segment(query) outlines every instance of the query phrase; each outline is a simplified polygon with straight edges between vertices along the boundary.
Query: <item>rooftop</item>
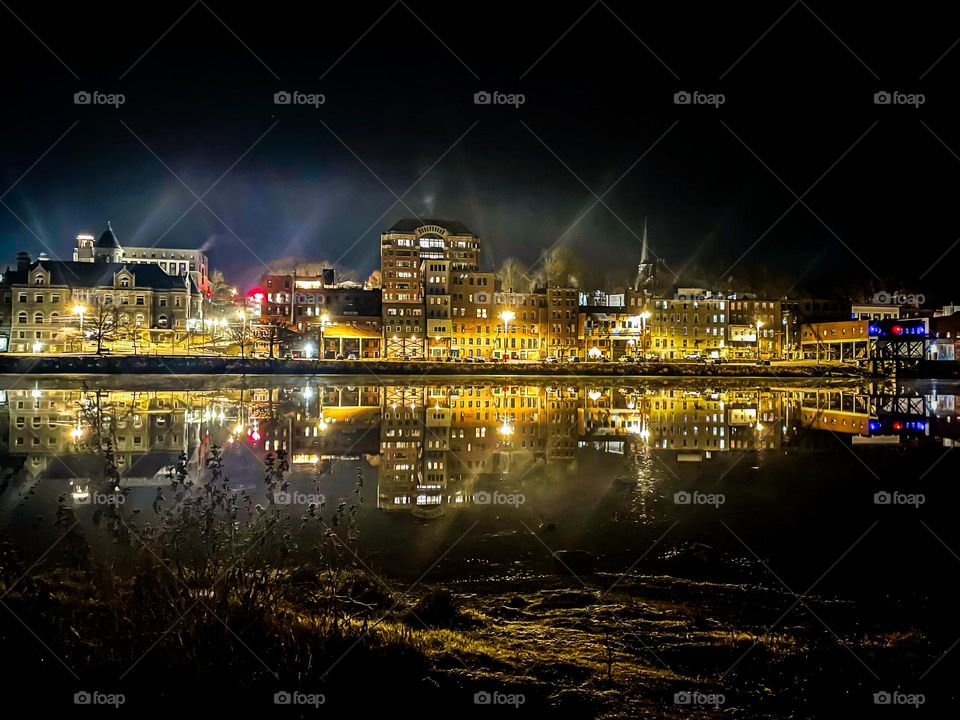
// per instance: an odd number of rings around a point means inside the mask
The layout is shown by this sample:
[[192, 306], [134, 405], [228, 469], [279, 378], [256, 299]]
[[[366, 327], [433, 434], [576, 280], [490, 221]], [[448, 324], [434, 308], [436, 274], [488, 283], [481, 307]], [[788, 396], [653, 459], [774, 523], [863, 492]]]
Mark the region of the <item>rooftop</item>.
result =
[[402, 218], [393, 224], [387, 232], [413, 232], [426, 225], [436, 225], [445, 228], [449, 234], [456, 235], [475, 235], [466, 225], [459, 221], [433, 218]]

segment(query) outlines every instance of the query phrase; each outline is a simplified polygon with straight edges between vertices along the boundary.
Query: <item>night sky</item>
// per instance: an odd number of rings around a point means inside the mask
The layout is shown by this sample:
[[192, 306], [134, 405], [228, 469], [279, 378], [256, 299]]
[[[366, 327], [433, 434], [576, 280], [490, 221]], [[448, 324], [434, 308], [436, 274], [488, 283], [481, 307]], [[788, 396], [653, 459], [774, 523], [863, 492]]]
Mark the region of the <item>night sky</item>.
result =
[[[100, 233], [109, 218], [122, 244], [208, 247], [212, 265], [239, 283], [254, 283], [266, 263], [289, 256], [340, 263], [364, 277], [379, 264], [378, 234], [399, 217], [415, 215], [460, 219], [482, 236], [490, 268], [511, 254], [531, 263], [558, 241], [590, 259], [596, 283], [636, 266], [645, 219], [654, 249], [674, 271], [754, 286], [766, 283], [825, 294], [856, 284], [890, 290], [907, 287], [941, 301], [953, 300], [960, 239], [960, 125], [956, 122], [960, 27], [941, 3], [755, 3], [487, 3], [361, 2], [339, 4], [190, 2], [113, 5], [98, 2], [62, 4], [1, 0], [0, 49], [3, 59], [0, 161], [0, 260], [12, 262], [18, 249], [68, 258], [77, 231]], [[274, 93], [286, 90], [325, 95], [322, 107], [274, 105]], [[874, 93], [885, 90], [925, 95], [920, 108], [874, 104]], [[724, 93], [722, 107], [675, 105], [674, 92]], [[123, 93], [120, 108], [73, 104], [74, 92]], [[474, 105], [475, 92], [524, 93], [523, 106]]]

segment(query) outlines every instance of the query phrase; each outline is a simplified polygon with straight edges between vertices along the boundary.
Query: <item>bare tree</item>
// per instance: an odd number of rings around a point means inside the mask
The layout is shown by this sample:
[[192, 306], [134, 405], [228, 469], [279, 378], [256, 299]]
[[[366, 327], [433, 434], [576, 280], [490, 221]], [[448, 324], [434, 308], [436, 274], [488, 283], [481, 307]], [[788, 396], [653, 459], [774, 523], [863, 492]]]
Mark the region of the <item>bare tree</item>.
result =
[[577, 286], [582, 268], [582, 264], [579, 258], [568, 248], [561, 245], [552, 248], [544, 252], [542, 261], [543, 269], [541, 276], [546, 285], [554, 287], [560, 287]]
[[251, 339], [251, 328], [249, 322], [235, 322], [229, 324], [225, 334], [228, 340], [239, 345], [242, 359], [246, 357], [246, 349]]
[[96, 354], [101, 354], [105, 347], [121, 339], [126, 335], [128, 323], [119, 312], [117, 306], [105, 304], [100, 300], [94, 307], [93, 312], [84, 316], [82, 331], [88, 339], [96, 342]]
[[528, 273], [528, 268], [522, 261], [515, 257], [507, 257], [495, 271], [496, 278], [500, 281], [502, 290], [509, 292], [518, 291], [524, 291], [529, 289], [532, 283]]

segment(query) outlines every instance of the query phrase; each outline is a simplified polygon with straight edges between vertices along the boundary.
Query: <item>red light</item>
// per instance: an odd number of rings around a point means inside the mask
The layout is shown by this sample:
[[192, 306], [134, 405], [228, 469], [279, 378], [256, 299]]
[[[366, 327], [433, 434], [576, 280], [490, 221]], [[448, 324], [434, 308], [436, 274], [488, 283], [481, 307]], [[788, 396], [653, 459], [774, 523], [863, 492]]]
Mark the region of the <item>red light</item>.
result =
[[902, 423], [898, 421], [894, 422], [892, 426], [894, 430], [900, 431], [903, 427]]
[[255, 287], [250, 290], [247, 295], [248, 299], [252, 300], [257, 303], [262, 303], [265, 296], [265, 293], [263, 289], [259, 287]]
[[892, 330], [893, 334], [897, 335], [901, 335], [903, 333], [903, 329], [901, 326], [897, 325], [892, 328]]

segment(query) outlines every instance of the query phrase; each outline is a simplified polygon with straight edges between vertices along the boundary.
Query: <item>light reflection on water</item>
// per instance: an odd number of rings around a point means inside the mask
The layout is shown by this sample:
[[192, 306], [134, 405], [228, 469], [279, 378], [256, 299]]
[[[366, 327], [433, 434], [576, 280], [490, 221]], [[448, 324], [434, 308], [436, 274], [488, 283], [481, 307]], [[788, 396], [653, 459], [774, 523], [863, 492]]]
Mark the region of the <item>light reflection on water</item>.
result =
[[[90, 435], [90, 407], [97, 406], [114, 439], [128, 501], [149, 516], [151, 503], [182, 452], [193, 479], [202, 479], [205, 457], [214, 445], [222, 446], [229, 480], [263, 502], [262, 459], [282, 446], [289, 454], [292, 470], [288, 500], [309, 502], [316, 473], [329, 504], [350, 494], [359, 468], [365, 478], [361, 541], [373, 564], [386, 573], [416, 573], [443, 557], [436, 572], [454, 576], [544, 571], [552, 566], [546, 549], [589, 549], [607, 570], [624, 570], [667, 532], [646, 566], [653, 572], [672, 568], [650, 562], [686, 542], [703, 543], [740, 557], [774, 558], [802, 578], [815, 577], [876, 519], [884, 524], [863, 546], [870, 556], [852, 577], [880, 581], [876, 555], [923, 570], [915, 555], [929, 538], [918, 522], [937, 523], [946, 540], [953, 526], [944, 515], [957, 495], [945, 478], [956, 477], [956, 457], [941, 457], [957, 439], [956, 387], [923, 382], [904, 386], [785, 382], [759, 388], [746, 381], [598, 381], [570, 378], [514, 383], [500, 379], [382, 383], [366, 378], [188, 378], [47, 379], [10, 385], [0, 396], [0, 455], [5, 479], [0, 501], [0, 524], [14, 531], [49, 536], [56, 497], [69, 492], [82, 518], [92, 513], [90, 495], [103, 463], [79, 445]], [[922, 507], [876, 505], [875, 492], [925, 493]]]

